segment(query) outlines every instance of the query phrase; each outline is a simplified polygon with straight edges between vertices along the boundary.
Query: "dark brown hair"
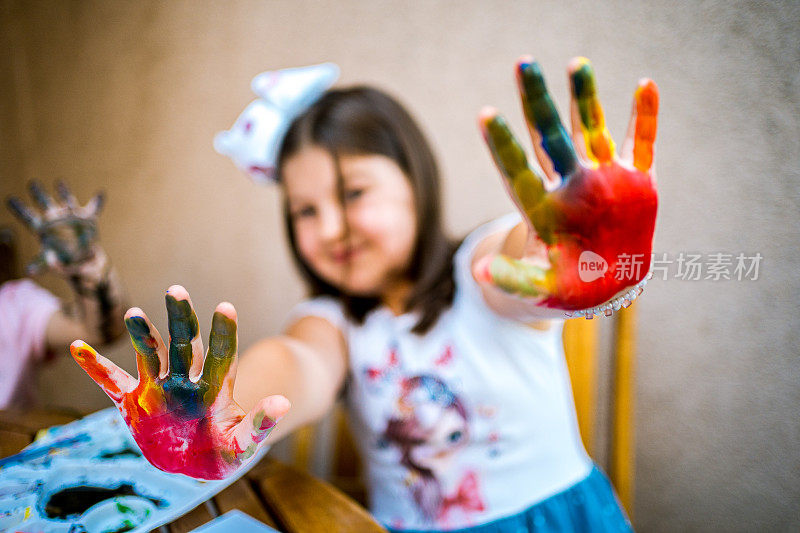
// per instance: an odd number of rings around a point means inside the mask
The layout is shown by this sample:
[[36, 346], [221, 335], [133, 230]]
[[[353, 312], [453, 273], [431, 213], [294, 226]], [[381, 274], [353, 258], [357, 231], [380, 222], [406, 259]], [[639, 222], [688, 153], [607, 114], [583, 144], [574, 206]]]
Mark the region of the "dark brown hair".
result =
[[17, 257], [16, 244], [13, 231], [9, 228], [5, 227], [0, 227], [0, 284], [20, 277], [17, 266]]
[[[456, 244], [447, 237], [443, 229], [440, 208], [439, 172], [433, 153], [421, 130], [406, 110], [393, 98], [381, 91], [370, 87], [359, 86], [329, 91], [290, 125], [279, 152], [277, 171], [280, 180], [283, 164], [292, 156], [307, 146], [317, 146], [329, 151], [337, 166], [337, 186], [341, 197], [342, 183], [338, 160], [341, 155], [377, 154], [390, 158], [400, 167], [408, 178], [413, 192], [417, 223], [417, 233], [412, 258], [407, 275], [413, 286], [405, 311], [418, 311], [421, 317], [412, 331], [418, 334], [425, 333], [452, 303], [454, 292], [452, 258]], [[381, 303], [378, 298], [349, 295], [321, 279], [303, 259], [299, 253], [287, 205], [283, 204], [285, 226], [294, 259], [308, 286], [311, 296], [331, 295], [341, 299], [350, 318], [361, 324], [368, 313]]]

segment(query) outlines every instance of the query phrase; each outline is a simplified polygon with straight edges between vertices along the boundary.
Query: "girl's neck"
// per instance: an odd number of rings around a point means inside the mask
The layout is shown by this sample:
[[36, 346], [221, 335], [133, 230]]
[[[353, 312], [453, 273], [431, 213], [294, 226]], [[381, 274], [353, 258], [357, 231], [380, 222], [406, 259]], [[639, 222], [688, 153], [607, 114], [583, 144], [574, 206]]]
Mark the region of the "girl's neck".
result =
[[393, 283], [384, 291], [381, 297], [382, 304], [390, 310], [395, 316], [399, 316], [405, 313], [406, 309], [406, 305], [413, 286], [412, 282], [403, 280]]

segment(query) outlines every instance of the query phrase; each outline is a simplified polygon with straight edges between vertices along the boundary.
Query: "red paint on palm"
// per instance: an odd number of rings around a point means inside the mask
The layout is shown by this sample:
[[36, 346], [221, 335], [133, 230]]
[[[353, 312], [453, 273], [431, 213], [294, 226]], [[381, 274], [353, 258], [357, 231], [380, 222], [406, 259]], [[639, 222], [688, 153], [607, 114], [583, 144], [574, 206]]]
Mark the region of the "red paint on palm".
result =
[[[650, 174], [634, 169], [623, 167], [617, 160], [592, 168], [582, 168], [561, 187], [550, 193], [528, 214], [540, 238], [548, 245], [553, 289], [541, 304], [549, 307], [568, 310], [585, 309], [606, 301], [643, 280], [649, 271], [658, 200], [654, 181]], [[604, 266], [608, 269], [597, 278], [592, 279]]]
[[166, 413], [155, 416], [149, 416], [142, 411], [135, 414], [139, 422], [127, 421], [133, 436], [148, 461], [161, 470], [168, 472], [181, 473], [191, 477], [205, 479], [222, 479], [229, 476], [240, 464], [232, 447], [231, 439], [218, 434], [215, 426], [210, 423], [207, 416], [189, 418], [182, 414], [174, 413]]

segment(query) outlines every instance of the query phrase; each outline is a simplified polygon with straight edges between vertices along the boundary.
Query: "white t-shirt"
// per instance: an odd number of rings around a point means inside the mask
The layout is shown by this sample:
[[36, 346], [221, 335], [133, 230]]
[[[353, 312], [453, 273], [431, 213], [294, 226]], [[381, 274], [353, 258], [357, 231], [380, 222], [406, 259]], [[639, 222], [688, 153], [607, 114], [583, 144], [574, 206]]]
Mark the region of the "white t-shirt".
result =
[[587, 477], [592, 466], [580, 439], [562, 343], [563, 321], [556, 321], [544, 332], [499, 316], [487, 307], [469, 268], [476, 245], [490, 234], [513, 227], [520, 219], [515, 213], [486, 224], [469, 235], [457, 252], [454, 260], [456, 288], [454, 303], [422, 337], [409, 332], [417, 321], [415, 313], [395, 317], [385, 306], [371, 311], [362, 326], [347, 320], [340, 303], [331, 297], [316, 298], [299, 304], [292, 312], [289, 320], [311, 315], [324, 318], [343, 331], [349, 350], [349, 373], [346, 398], [354, 436], [365, 461], [371, 512], [389, 527], [405, 529], [447, 529], [474, 526], [515, 514]]

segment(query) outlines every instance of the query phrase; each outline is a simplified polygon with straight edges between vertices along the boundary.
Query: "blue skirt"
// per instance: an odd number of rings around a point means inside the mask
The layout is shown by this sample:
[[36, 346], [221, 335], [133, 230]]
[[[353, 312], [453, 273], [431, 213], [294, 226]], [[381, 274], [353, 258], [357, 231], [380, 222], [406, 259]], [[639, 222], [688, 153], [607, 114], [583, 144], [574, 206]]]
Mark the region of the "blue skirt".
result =
[[[633, 532], [631, 524], [619, 502], [609, 480], [598, 467], [594, 466], [591, 472], [586, 478], [569, 488], [546, 499], [515, 515], [495, 520], [486, 524], [457, 530], [449, 530], [449, 533], [506, 533], [547, 532]], [[410, 530], [388, 530], [397, 533], [410, 533]], [[429, 530], [424, 533], [434, 533]]]

